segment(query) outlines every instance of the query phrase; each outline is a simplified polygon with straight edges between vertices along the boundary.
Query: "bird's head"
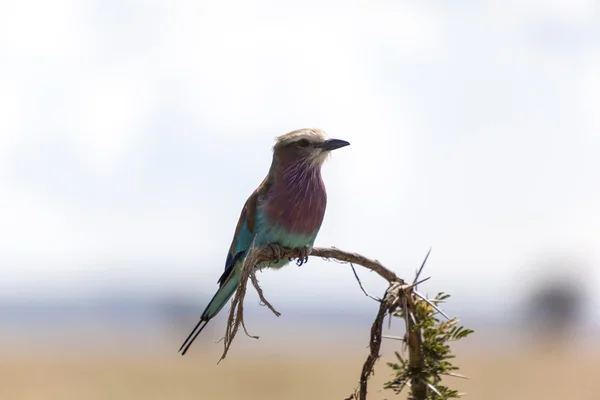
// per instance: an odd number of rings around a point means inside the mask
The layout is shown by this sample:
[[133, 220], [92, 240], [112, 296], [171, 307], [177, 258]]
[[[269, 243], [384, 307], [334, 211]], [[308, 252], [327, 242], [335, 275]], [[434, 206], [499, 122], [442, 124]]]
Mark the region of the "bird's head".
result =
[[316, 128], [309, 128], [307, 129], [302, 129], [290, 132], [277, 138], [277, 142], [274, 146], [274, 156], [284, 158], [288, 160], [295, 160], [308, 162], [314, 166], [320, 166], [327, 158], [331, 151], [350, 145], [350, 143], [346, 141], [338, 139], [328, 139], [324, 131]]

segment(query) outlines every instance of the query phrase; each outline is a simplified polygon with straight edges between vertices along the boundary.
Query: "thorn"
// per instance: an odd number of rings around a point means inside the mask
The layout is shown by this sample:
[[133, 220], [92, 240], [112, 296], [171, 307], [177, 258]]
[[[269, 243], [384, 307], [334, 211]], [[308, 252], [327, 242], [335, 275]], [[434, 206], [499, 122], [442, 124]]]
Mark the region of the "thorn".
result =
[[412, 320], [414, 325], [417, 325], [417, 321], [413, 313], [414, 312], [409, 312], [409, 315], [411, 319]]
[[402, 296], [403, 306], [403, 310], [405, 323], [406, 327], [405, 327], [407, 336], [409, 334], [410, 330], [408, 318], [410, 313], [408, 308], [408, 304], [405, 296]]
[[424, 383], [433, 391], [440, 397], [443, 398], [442, 394], [437, 390], [437, 388], [431, 384], [424, 380], [422, 382]]
[[429, 251], [428, 251], [426, 256], [422, 263], [422, 264], [416, 274], [415, 278], [413, 282], [413, 286], [414, 286], [418, 285], [416, 283], [424, 267], [431, 252], [432, 248], [430, 247]]
[[454, 377], [462, 379], [471, 379], [468, 377], [463, 375], [450, 372], [446, 373], [441, 374]]
[[413, 291], [414, 294], [416, 295], [428, 304], [448, 320], [452, 319], [449, 317], [439, 308], [432, 302], [424, 296], [418, 292], [417, 291]]
[[396, 340], [405, 341], [405, 339], [404, 337], [392, 336], [386, 335], [382, 335], [382, 337], [387, 339]]
[[423, 279], [418, 282], [414, 283], [410, 285], [406, 285], [404, 289], [411, 289], [415, 288], [420, 284], [432, 278], [430, 277], [428, 277]]

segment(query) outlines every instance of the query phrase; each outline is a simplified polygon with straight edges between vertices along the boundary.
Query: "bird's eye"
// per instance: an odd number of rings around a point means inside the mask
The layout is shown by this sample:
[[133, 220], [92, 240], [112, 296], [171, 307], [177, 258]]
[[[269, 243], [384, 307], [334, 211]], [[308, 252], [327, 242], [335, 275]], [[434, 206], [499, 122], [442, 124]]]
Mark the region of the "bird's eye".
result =
[[310, 143], [309, 142], [307, 139], [302, 139], [297, 142], [297, 143], [298, 146], [303, 147], [308, 147]]

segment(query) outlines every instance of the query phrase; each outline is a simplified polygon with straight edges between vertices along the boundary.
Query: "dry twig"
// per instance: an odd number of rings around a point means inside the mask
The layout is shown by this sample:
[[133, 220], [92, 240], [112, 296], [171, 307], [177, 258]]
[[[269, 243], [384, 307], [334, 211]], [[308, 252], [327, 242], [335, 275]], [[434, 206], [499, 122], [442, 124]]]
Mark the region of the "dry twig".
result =
[[382, 329], [383, 321], [387, 312], [393, 305], [396, 299], [397, 284], [395, 283], [390, 285], [384, 297], [380, 302], [379, 310], [371, 328], [371, 332], [369, 346], [370, 352], [363, 366], [360, 379], [358, 395], [358, 400], [366, 400], [368, 379], [374, 371], [374, 367], [376, 362], [380, 356], [379, 352], [380, 350], [382, 338]]
[[260, 304], [266, 306], [278, 317], [282, 314], [276, 310], [264, 296], [262, 289], [259, 285], [258, 281], [256, 277], [255, 270], [251, 272], [250, 277], [252, 283], [257, 292], [262, 304]]
[[[423, 358], [420, 352], [420, 345], [422, 341], [419, 330], [414, 328], [416, 323], [411, 310], [414, 305], [413, 291], [415, 284], [409, 285], [392, 271], [388, 269], [376, 260], [372, 260], [359, 254], [346, 252], [335, 248], [313, 248], [309, 256], [331, 259], [351, 264], [354, 271], [354, 265], [359, 265], [376, 273], [389, 282], [389, 286], [382, 300], [374, 299], [380, 303], [379, 310], [371, 328], [370, 343], [369, 341], [370, 352], [363, 366], [358, 390], [348, 398], [365, 400], [367, 395], [367, 382], [373, 371], [375, 363], [379, 359], [382, 336], [382, 327], [386, 312], [391, 314], [398, 309], [403, 309], [406, 316], [408, 343], [410, 350], [411, 367], [422, 368]], [[289, 249], [271, 245], [253, 249], [246, 257], [241, 268], [240, 279], [235, 295], [232, 301], [224, 339], [224, 350], [219, 362], [225, 358], [241, 324], [249, 337], [258, 338], [248, 334], [244, 325], [243, 304], [247, 288], [247, 283], [250, 278], [261, 300], [276, 316], [281, 314], [266, 300], [255, 275], [256, 268], [269, 262], [285, 258], [302, 258], [305, 254], [297, 249]], [[422, 381], [414, 381], [410, 383], [415, 393], [422, 392], [422, 386], [426, 387]], [[359, 280], [362, 291], [366, 293]], [[417, 399], [425, 397], [414, 397]]]

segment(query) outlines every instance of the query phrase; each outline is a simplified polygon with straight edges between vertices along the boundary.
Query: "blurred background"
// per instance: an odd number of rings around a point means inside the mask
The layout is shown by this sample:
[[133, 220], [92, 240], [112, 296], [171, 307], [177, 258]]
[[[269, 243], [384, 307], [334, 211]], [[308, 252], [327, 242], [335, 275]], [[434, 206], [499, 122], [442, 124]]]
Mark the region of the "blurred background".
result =
[[[377, 304], [362, 294], [349, 267], [312, 258], [308, 265], [259, 274], [267, 297], [283, 315], [277, 319], [250, 293], [246, 304], [246, 325], [257, 341], [239, 334], [226, 360], [217, 366], [227, 313], [215, 318], [185, 358], [176, 352], [216, 289], [241, 206], [268, 170], [275, 136], [303, 127], [318, 127], [353, 144], [334, 154], [322, 171], [328, 188], [328, 210], [316, 245], [337, 247], [373, 257], [410, 280], [431, 245], [423, 293], [451, 292], [446, 311], [477, 332], [456, 346], [457, 364], [472, 380], [447, 382], [475, 399], [598, 398], [600, 365], [600, 268], [600, 156], [600, 2], [596, 0], [416, 1], [144, 1], [6, 0], [0, 3], [0, 399], [240, 398], [265, 399], [345, 398], [357, 384]], [[392, 375], [384, 361], [392, 361], [398, 342], [385, 342], [369, 398], [394, 397], [377, 389]], [[387, 286], [375, 275], [358, 270], [365, 288], [374, 295], [381, 295]], [[402, 335], [403, 323], [396, 320], [385, 334]]]

